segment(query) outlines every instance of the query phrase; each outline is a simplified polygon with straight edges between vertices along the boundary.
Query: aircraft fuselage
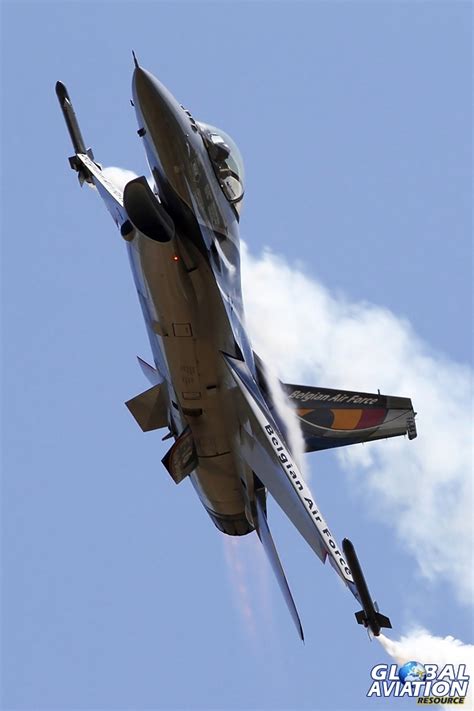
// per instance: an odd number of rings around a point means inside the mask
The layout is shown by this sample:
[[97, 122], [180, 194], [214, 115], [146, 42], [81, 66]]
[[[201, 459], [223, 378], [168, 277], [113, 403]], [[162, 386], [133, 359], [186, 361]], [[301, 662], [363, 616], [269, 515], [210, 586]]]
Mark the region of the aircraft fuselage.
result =
[[289, 438], [290, 423], [296, 417], [307, 452], [408, 434], [409, 439], [416, 438], [415, 413], [410, 398], [284, 383], [272, 386], [263, 362], [253, 353], [244, 325], [240, 267], [239, 215], [243, 194], [243, 167], [238, 149], [230, 137], [218, 129], [195, 120], [153, 76], [134, 62], [133, 102], [153, 179], [152, 188], [144, 176], [130, 180], [122, 189], [107, 176], [85, 145], [66, 86], [58, 81], [55, 89], [76, 153], [68, 160], [80, 180], [98, 191], [127, 245], [130, 263], [151, 346], [155, 368], [138, 359], [152, 387], [125, 403], [143, 431], [167, 428], [175, 441], [162, 461], [176, 484], [189, 476], [200, 500], [218, 528], [229, 535], [244, 535], [255, 529], [268, 557], [300, 638], [304, 638], [301, 622], [268, 526], [266, 504], [268, 491], [322, 563], [327, 559], [345, 585], [363, 606], [356, 619], [377, 634], [391, 624], [372, 601], [354, 549], [347, 538], [341, 550], [300, 471]]
[[136, 68], [133, 81], [134, 104], [149, 163], [162, 204], [174, 222], [176, 233], [170, 241], [162, 242], [148, 239], [139, 233], [128, 245], [130, 261], [157, 369], [165, 381], [168, 394], [171, 431], [177, 436], [187, 424], [191, 430], [200, 464], [191, 475], [192, 482], [203, 504], [218, 527], [229, 532], [243, 534], [253, 529], [244, 512], [248, 499], [250, 471], [238, 457], [232, 439], [238, 435], [239, 422], [231, 391], [235, 389], [222, 360], [222, 352], [245, 359], [254, 368], [253, 354], [243, 325], [238, 222], [238, 213], [222, 192], [201, 135], [193, 119], [157, 80], [141, 68]]

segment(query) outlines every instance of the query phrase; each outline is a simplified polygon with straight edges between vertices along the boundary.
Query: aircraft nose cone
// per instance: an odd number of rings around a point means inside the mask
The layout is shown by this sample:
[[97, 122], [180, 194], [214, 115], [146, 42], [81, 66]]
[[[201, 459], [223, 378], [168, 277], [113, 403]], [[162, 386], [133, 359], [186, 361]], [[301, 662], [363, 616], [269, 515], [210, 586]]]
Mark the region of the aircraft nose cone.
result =
[[152, 74], [140, 67], [136, 67], [134, 71], [132, 85], [133, 96], [135, 105], [138, 106], [144, 119], [147, 124], [169, 122], [175, 117], [178, 105], [174, 98], [170, 93]]
[[154, 91], [154, 77], [147, 71], [140, 67], [136, 67], [133, 74], [132, 86], [133, 90], [134, 98], [138, 100], [138, 104], [144, 102]]
[[189, 165], [189, 154], [187, 117], [182, 108], [171, 93], [149, 72], [140, 67], [135, 67], [132, 83], [133, 99], [139, 127], [138, 133], [144, 140], [145, 148], [152, 171], [156, 171], [160, 176], [162, 193], [170, 188], [185, 201], [188, 193], [187, 182], [187, 172]]

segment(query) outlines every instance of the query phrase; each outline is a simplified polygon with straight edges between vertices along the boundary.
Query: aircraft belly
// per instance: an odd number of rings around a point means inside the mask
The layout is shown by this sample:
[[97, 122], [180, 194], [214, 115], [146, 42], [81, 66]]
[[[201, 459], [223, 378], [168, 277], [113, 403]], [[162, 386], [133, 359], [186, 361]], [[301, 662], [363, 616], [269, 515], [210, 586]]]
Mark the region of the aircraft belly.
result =
[[233, 515], [244, 511], [245, 504], [239, 479], [236, 472], [232, 454], [231, 452], [207, 459], [199, 458], [199, 466], [191, 476], [193, 485], [206, 508], [218, 514], [225, 515]]
[[[219, 372], [222, 367], [220, 354], [216, 352], [213, 361], [213, 368], [207, 367], [205, 373], [206, 377], [212, 376], [212, 388], [202, 388], [202, 398], [194, 404], [203, 412], [197, 416], [185, 414], [191, 410], [184, 410], [186, 420], [192, 432], [198, 457], [199, 465], [191, 477], [194, 486], [206, 509], [220, 515], [228, 515], [243, 514], [245, 507], [245, 500], [235, 460], [232, 435], [238, 427], [238, 422], [230, 400], [230, 393], [226, 390]], [[198, 371], [199, 362], [196, 367]]]
[[[136, 263], [142, 274], [138, 282], [148, 303], [149, 328], [158, 338], [168, 366], [170, 379], [169, 385], [171, 406], [192, 432], [200, 464], [190, 478], [202, 502], [208, 511], [223, 516], [244, 515], [245, 500], [231, 444], [235, 430], [238, 425], [229, 392], [225, 387], [226, 374], [223, 368], [221, 351], [233, 352], [235, 348], [234, 337], [221, 296], [211, 270], [199, 254], [185, 249], [183, 244], [159, 244], [140, 235], [134, 242]], [[180, 252], [185, 257], [176, 261], [172, 258]]]

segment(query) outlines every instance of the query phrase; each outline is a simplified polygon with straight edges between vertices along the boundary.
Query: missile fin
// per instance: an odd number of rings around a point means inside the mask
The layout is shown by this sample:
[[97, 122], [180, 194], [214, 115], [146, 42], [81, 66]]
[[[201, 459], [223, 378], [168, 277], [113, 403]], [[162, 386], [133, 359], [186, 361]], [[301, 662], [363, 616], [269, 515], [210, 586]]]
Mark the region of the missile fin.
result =
[[386, 616], [381, 613], [377, 613], [376, 618], [378, 623], [381, 628], [387, 628], [391, 629], [392, 625], [390, 619]]

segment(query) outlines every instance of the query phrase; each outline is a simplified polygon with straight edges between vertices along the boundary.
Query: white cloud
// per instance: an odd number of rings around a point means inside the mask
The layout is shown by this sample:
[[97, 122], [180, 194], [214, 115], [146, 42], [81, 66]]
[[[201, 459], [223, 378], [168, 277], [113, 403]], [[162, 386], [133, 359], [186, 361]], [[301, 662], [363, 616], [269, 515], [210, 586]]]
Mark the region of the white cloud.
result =
[[383, 520], [394, 528], [403, 545], [416, 559], [421, 574], [431, 580], [441, 578], [452, 583], [461, 602], [473, 602], [472, 556], [472, 426], [471, 415], [472, 371], [466, 366], [460, 365], [433, 351], [418, 337], [409, 323], [386, 309], [369, 303], [355, 303], [337, 295], [268, 251], [256, 259], [243, 247], [243, 285], [247, 324], [255, 351], [275, 369], [284, 381], [373, 392], [411, 397], [418, 414], [417, 422], [419, 437], [413, 441], [401, 438], [337, 450], [342, 467], [358, 472], [358, 485], [376, 494]]

